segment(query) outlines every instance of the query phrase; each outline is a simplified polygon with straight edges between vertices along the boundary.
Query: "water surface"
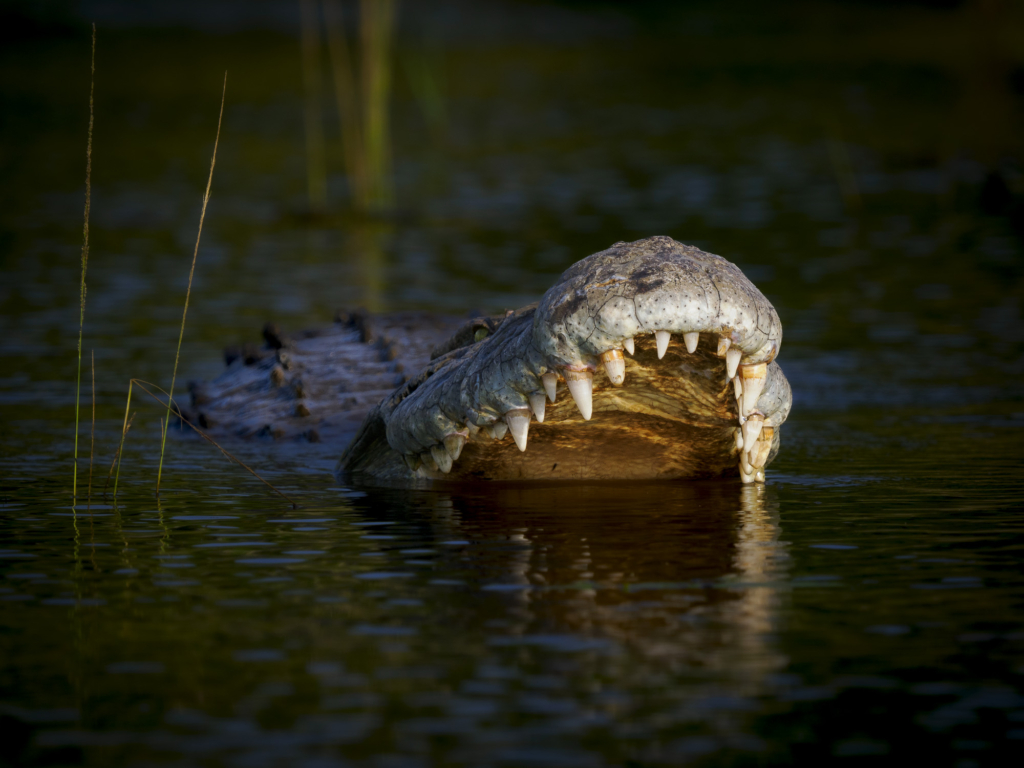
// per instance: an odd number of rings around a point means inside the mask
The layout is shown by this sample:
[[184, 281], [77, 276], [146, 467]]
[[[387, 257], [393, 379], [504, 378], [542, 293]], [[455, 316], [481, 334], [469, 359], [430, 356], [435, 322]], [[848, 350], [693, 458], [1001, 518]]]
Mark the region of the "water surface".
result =
[[[1024, 636], [1021, 498], [1024, 206], [1019, 10], [821, 3], [772, 11], [698, 3], [679, 12], [648, 4], [631, 16], [598, 4], [452, 4], [433, 14], [403, 7], [393, 100], [396, 215], [375, 221], [349, 215], [334, 118], [327, 112], [329, 212], [310, 217], [305, 194], [301, 77], [292, 3], [169, 11], [140, 4], [87, 6], [99, 21], [92, 238], [84, 348], [96, 358], [97, 411], [92, 504], [70, 494], [88, 39], [78, 17], [56, 17], [1, 52], [3, 205], [0, 209], [0, 660], [1, 762], [13, 765], [742, 765], [914, 759], [927, 749], [944, 765], [1004, 764], [1024, 747]], [[536, 299], [570, 263], [614, 242], [664, 233], [735, 260], [777, 307], [786, 332], [780, 359], [796, 397], [767, 486], [744, 488], [733, 482], [385, 490], [344, 486], [332, 473], [336, 456], [316, 445], [239, 444], [229, 447], [301, 506], [296, 510], [193, 436], [171, 434], [161, 496], [154, 496], [160, 408], [137, 400], [115, 506], [102, 492], [119, 433], [129, 376], [168, 383], [224, 68], [230, 70], [225, 122], [186, 331], [179, 382], [217, 375], [224, 344], [255, 340], [266, 319], [294, 329], [326, 322], [340, 306], [502, 311]], [[81, 436], [88, 456], [90, 406]]]

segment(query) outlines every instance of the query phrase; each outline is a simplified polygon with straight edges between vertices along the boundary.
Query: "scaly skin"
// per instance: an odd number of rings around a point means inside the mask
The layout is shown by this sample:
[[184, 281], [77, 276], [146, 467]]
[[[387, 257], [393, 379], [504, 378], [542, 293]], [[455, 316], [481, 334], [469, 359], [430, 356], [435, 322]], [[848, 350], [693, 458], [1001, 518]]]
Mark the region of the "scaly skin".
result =
[[[408, 481], [416, 478], [485, 480], [675, 478], [739, 475], [745, 483], [763, 479], [763, 468], [779, 450], [779, 431], [793, 401], [789, 385], [774, 359], [781, 345], [782, 328], [774, 308], [736, 266], [720, 257], [660, 236], [630, 243], [618, 243], [571, 266], [535, 307], [524, 308], [504, 319], [492, 336], [453, 350], [433, 361], [418, 377], [386, 398], [372, 411], [340, 462], [343, 471], [383, 480]], [[558, 402], [545, 408], [543, 425], [529, 424], [545, 389], [544, 375], [572, 384], [572, 398], [563, 390]], [[746, 388], [763, 381], [763, 390], [744, 402], [726, 370], [731, 367]], [[663, 358], [656, 352], [655, 331], [672, 334]], [[682, 334], [700, 334], [698, 347], [688, 353]], [[610, 377], [625, 379], [619, 387], [603, 374], [606, 366]], [[511, 426], [517, 443], [505, 435], [505, 424]], [[595, 373], [591, 419], [589, 390]], [[634, 354], [618, 352], [633, 343]]]

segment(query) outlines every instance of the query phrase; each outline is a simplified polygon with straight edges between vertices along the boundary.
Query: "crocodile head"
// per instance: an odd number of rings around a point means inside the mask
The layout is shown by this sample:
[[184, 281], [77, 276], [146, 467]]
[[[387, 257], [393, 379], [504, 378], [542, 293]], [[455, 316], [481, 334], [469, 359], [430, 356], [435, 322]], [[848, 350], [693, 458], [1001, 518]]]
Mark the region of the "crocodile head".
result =
[[630, 243], [618, 243], [571, 266], [537, 304], [508, 314], [487, 338], [468, 337], [464, 346], [451, 345], [417, 377], [378, 404], [341, 460], [343, 470], [380, 479], [524, 480], [688, 478], [738, 474], [745, 483], [763, 479], [763, 470], [779, 450], [780, 429], [791, 407], [791, 389], [775, 360], [783, 333], [775, 309], [735, 265], [720, 257], [660, 236]]

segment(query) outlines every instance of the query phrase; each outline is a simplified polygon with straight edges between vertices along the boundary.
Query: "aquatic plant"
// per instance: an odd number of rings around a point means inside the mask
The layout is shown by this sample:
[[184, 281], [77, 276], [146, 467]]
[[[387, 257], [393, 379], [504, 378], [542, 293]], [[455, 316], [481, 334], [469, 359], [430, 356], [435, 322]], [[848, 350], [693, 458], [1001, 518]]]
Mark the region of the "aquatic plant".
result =
[[[123, 426], [120, 444], [115, 457], [116, 469], [113, 494], [116, 500], [120, 466], [120, 459], [123, 452], [124, 440], [131, 423], [128, 417], [128, 409], [130, 405], [132, 389], [136, 385], [145, 393], [162, 405], [165, 402], [147, 387], [151, 387], [167, 397], [167, 417], [161, 420], [161, 430], [166, 437], [166, 430], [170, 417], [170, 409], [173, 399], [171, 393], [155, 384], [144, 380], [134, 378], [129, 381], [129, 392], [126, 407], [125, 421]], [[266, 480], [246, 464], [224, 448], [211, 436], [183, 416], [180, 409], [175, 405], [175, 412], [180, 422], [189, 427], [204, 439], [216, 447], [225, 457], [234, 462], [247, 471], [291, 504], [294, 508], [298, 508], [298, 504], [272, 484]]]
[[[227, 451], [209, 435], [186, 419], [174, 402], [173, 395], [187, 315], [203, 226], [211, 189], [213, 173], [215, 166], [226, 96], [227, 71], [225, 72], [217, 127], [206, 188], [203, 197], [197, 234], [189, 275], [170, 388], [166, 390], [156, 384], [135, 378], [130, 379], [120, 440], [104, 486], [104, 494], [113, 474], [114, 480], [113, 497], [116, 501], [125, 440], [135, 416], [129, 417], [133, 391], [136, 386], [163, 406], [165, 402], [150, 387], [166, 396], [166, 409], [164, 417], [160, 419], [161, 446], [156, 489], [158, 496], [162, 477], [162, 467], [165, 454], [167, 430], [170, 422], [172, 405], [179, 421], [190, 428], [221, 451], [223, 455], [243, 468], [296, 508], [296, 503], [239, 459]], [[95, 367], [93, 363], [93, 446], [95, 431]], [[92, 450], [90, 456], [90, 497], [92, 474]]]
[[300, 0], [300, 40], [304, 94], [304, 118], [308, 197], [310, 210], [315, 213], [322, 213], [326, 206], [326, 180], [322, 118], [320, 103], [321, 87], [321, 72], [318, 17], [316, 0]]
[[156, 487], [156, 492], [159, 493], [166, 442], [167, 427], [170, 420], [170, 412], [180, 355], [194, 273], [205, 215], [210, 193], [223, 115], [226, 92], [227, 73], [225, 70], [222, 92], [222, 96], [215, 140], [207, 183], [203, 198], [197, 235], [189, 276], [172, 377], [167, 399], [167, 412], [163, 422], [162, 429], [161, 447]]
[[[322, 0], [328, 53], [341, 132], [342, 155], [350, 190], [352, 207], [361, 212], [381, 212], [393, 207], [394, 198], [391, 172], [390, 123], [388, 105], [391, 89], [391, 54], [395, 23], [395, 0], [361, 0], [359, 7], [358, 46], [355, 51], [346, 39], [341, 4], [336, 0]], [[326, 203], [326, 185], [321, 108], [320, 27], [316, 0], [300, 0], [302, 66], [305, 98], [305, 121], [309, 201], [311, 210], [321, 211]]]
[[73, 500], [77, 498], [77, 472], [81, 371], [81, 356], [86, 296], [86, 278], [89, 250], [89, 222], [91, 203], [91, 158], [94, 121], [94, 97], [96, 30], [93, 22], [92, 32], [90, 76], [89, 119], [87, 137], [84, 218], [83, 231], [83, 244], [81, 256], [80, 303], [80, 319], [77, 351], [78, 355], [78, 369], [76, 391], [73, 472]]
[[[103, 493], [104, 497], [109, 486], [110, 480], [114, 473], [116, 464], [119, 477], [120, 458], [126, 435], [133, 423], [136, 414], [132, 414], [129, 420], [126, 408], [126, 416], [121, 435], [121, 440], [113, 458], [111, 464], [105, 484]], [[113, 491], [114, 496], [116, 499], [117, 481], [115, 478], [115, 485]], [[128, 402], [130, 403], [131, 386], [130, 385]]]
[[[115, 455], [116, 469], [116, 473], [114, 481], [113, 496], [116, 500], [121, 460], [124, 444], [128, 430], [132, 426], [128, 416], [135, 379], [130, 379], [128, 392], [126, 402], [125, 419], [122, 430], [119, 446]], [[111, 469], [115, 469], [113, 463]], [[134, 414], [131, 420], [134, 421]]]
[[359, 102], [351, 54], [344, 30], [341, 8], [338, 0], [324, 0], [324, 5], [328, 50], [340, 127], [344, 164], [353, 196], [353, 202], [360, 198], [365, 187], [366, 170]]
[[94, 350], [90, 350], [91, 364], [91, 396], [92, 412], [90, 438], [89, 471], [89, 475], [87, 497], [87, 503], [91, 505], [91, 500], [94, 458], [95, 448], [96, 401], [95, 362]]
[[391, 182], [390, 125], [387, 104], [391, 86], [391, 61], [390, 56], [394, 22], [394, 0], [363, 0], [360, 19], [361, 31], [363, 95], [364, 147], [367, 168], [364, 206], [368, 209], [386, 209], [393, 204], [393, 192]]

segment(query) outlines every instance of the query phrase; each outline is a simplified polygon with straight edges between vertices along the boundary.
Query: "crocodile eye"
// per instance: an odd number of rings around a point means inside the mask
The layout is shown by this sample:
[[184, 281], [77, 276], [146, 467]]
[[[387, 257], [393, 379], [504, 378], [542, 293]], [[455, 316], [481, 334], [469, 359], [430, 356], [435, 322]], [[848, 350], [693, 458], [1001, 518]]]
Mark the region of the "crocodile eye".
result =
[[474, 340], [477, 342], [481, 341], [489, 335], [488, 329], [481, 327], [482, 328], [477, 328], [474, 334]]
[[567, 338], [564, 333], [559, 333], [558, 332], [557, 337], [560, 343], [566, 344], [567, 342]]

